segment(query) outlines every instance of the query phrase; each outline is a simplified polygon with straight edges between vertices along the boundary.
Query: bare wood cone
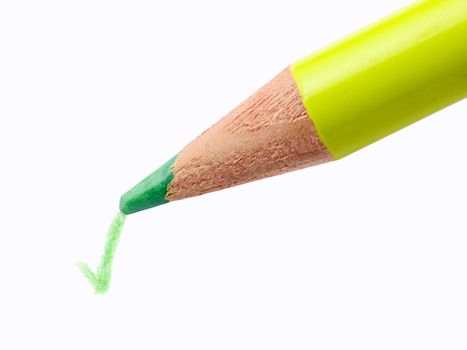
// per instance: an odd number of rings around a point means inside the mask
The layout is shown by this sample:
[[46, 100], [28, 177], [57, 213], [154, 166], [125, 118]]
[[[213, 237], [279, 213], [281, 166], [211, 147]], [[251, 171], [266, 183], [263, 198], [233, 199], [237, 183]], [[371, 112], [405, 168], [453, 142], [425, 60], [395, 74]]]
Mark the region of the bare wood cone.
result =
[[331, 161], [332, 156], [321, 141], [303, 104], [301, 96], [289, 68], [287, 68], [235, 109], [189, 144], [181, 151], [172, 168], [174, 176], [167, 189], [167, 200], [171, 201], [199, 195], [279, 174]]

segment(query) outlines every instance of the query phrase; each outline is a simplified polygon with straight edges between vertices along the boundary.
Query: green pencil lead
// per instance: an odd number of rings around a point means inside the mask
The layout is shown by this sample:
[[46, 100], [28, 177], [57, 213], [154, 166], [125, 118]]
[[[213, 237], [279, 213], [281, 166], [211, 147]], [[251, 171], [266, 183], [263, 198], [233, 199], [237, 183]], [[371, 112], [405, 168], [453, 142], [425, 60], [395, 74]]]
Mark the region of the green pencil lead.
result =
[[118, 212], [114, 218], [108, 230], [107, 239], [103, 255], [101, 257], [100, 263], [96, 270], [95, 274], [85, 262], [78, 262], [78, 267], [83, 274], [94, 287], [96, 293], [101, 294], [106, 293], [108, 290], [110, 285], [112, 264], [115, 252], [124, 224], [126, 217], [124, 213]]
[[127, 215], [143, 210], [167, 203], [169, 202], [166, 198], [168, 187], [174, 176], [172, 171], [172, 167], [178, 155], [168, 161], [122, 196], [120, 202], [120, 211]]

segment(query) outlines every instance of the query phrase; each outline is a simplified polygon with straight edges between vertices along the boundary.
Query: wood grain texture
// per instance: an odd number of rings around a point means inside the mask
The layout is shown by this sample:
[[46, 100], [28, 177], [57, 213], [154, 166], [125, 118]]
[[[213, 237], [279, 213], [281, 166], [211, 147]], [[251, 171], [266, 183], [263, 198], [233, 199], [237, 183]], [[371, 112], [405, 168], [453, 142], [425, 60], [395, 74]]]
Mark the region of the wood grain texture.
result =
[[303, 105], [301, 97], [288, 67], [235, 109], [185, 147], [180, 154], [173, 166], [174, 179], [169, 186], [166, 198], [171, 201], [199, 195], [275, 175], [331, 161], [332, 156], [320, 140], [310, 119]]

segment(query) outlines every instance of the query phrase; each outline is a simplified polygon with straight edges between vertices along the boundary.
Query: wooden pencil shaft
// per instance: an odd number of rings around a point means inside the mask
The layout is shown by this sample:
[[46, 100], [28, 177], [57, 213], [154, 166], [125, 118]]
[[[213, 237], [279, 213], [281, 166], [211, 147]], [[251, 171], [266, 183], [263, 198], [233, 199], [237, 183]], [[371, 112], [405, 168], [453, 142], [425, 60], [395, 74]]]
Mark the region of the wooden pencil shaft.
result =
[[176, 156], [124, 195], [120, 207], [123, 213], [128, 214], [172, 201], [187, 198], [341, 158], [441, 109], [467, 97], [467, 0], [423, 0], [414, 4], [346, 39], [299, 61], [283, 71], [244, 102], [189, 144]]

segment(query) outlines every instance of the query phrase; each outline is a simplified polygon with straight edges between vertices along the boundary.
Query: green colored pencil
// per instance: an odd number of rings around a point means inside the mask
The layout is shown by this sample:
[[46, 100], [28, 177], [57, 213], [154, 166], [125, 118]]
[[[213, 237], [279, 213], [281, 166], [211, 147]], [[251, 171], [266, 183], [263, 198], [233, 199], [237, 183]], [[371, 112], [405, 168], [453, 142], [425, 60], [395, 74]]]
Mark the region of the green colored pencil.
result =
[[450, 105], [467, 97], [467, 0], [426, 0], [416, 2], [412, 5], [329, 47], [292, 64], [216, 124], [190, 143], [177, 155], [121, 197], [120, 210], [126, 215], [172, 201], [199, 195], [270, 176], [341, 158]]

